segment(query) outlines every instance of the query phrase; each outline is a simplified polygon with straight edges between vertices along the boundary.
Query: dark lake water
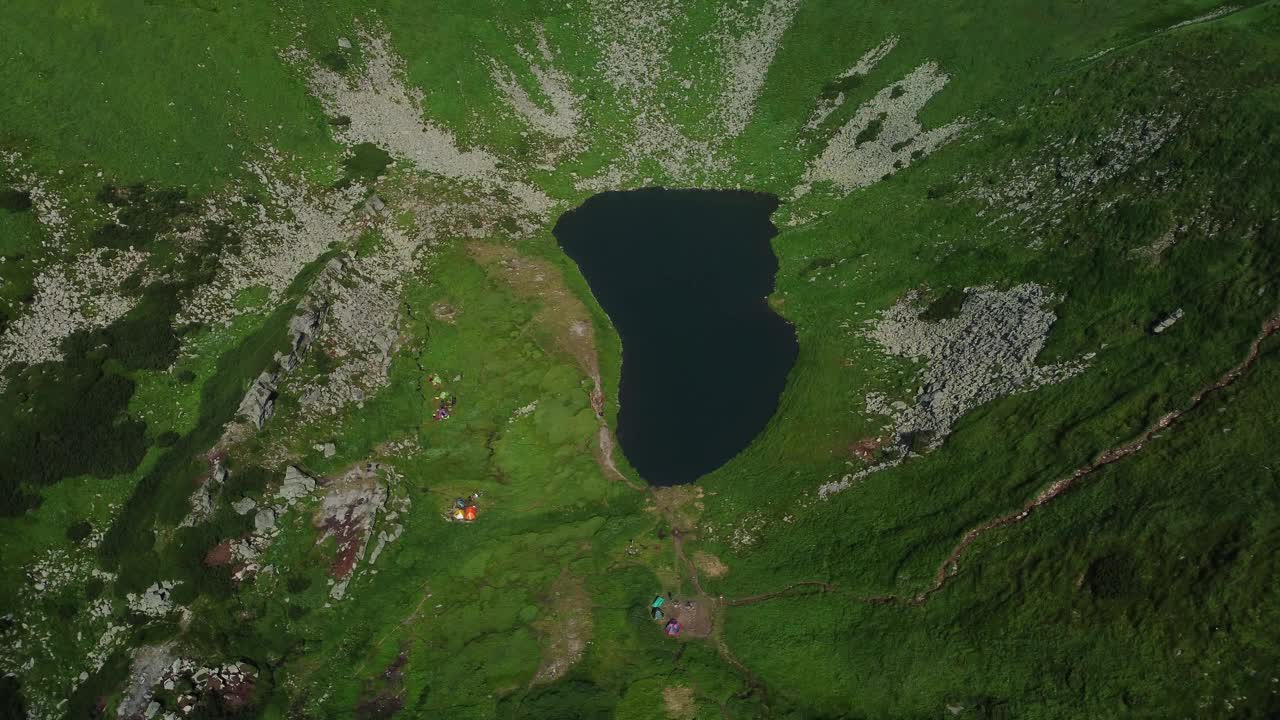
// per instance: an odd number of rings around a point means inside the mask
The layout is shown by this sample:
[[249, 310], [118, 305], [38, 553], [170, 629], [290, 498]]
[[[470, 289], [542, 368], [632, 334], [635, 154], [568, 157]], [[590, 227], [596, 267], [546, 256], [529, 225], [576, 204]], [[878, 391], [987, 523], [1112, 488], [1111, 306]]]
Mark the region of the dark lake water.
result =
[[798, 349], [793, 329], [766, 304], [778, 266], [769, 241], [778, 232], [769, 219], [779, 202], [773, 195], [735, 191], [648, 189], [597, 194], [559, 220], [553, 231], [562, 249], [575, 261], [620, 335], [623, 348], [617, 436], [626, 458], [651, 485], [686, 484], [722, 465], [751, 443], [772, 417]]

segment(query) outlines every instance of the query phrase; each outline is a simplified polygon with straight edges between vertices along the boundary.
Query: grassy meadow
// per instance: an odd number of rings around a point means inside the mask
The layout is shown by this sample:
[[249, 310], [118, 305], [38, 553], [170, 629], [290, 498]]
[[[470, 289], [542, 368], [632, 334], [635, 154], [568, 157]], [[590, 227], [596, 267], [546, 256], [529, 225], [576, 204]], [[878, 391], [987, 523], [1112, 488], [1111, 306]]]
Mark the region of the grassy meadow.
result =
[[[608, 422], [614, 418], [622, 352], [616, 333], [550, 232], [558, 214], [593, 194], [579, 182], [626, 159], [635, 137], [634, 114], [598, 71], [605, 60], [595, 8], [588, 2], [210, 1], [12, 3], [0, 10], [5, 101], [0, 109], [0, 192], [34, 177], [61, 202], [63, 226], [50, 225], [22, 192], [0, 193], [0, 334], [35, 306], [41, 274], [86, 253], [147, 258], [119, 287], [129, 312], [58, 341], [60, 360], [4, 368], [0, 405], [0, 718], [112, 716], [127, 695], [133, 649], [163, 644], [200, 663], [248, 662], [259, 673], [247, 707], [204, 702], [189, 717], [338, 718], [885, 718], [1270, 717], [1280, 712], [1278, 560], [1277, 339], [1262, 341], [1256, 363], [1134, 454], [1092, 474], [1021, 522], [983, 535], [966, 550], [943, 587], [915, 605], [966, 531], [1019, 509], [1049, 485], [1140, 434], [1240, 363], [1280, 304], [1280, 93], [1280, 3], [1245, 2], [1225, 16], [1180, 26], [1219, 8], [1216, 2], [840, 2], [802, 2], [778, 47], [747, 130], [726, 143], [727, 166], [699, 180], [779, 194], [775, 310], [794, 325], [801, 350], [773, 421], [747, 450], [688, 489], [648, 492], [617, 449], [618, 479], [601, 463], [593, 378], [553, 322], [559, 307], [515, 288], [498, 266], [476, 260], [477, 242], [544, 265], [589, 318]], [[277, 294], [250, 284], [232, 300], [241, 313], [223, 324], [182, 320], [185, 304], [245, 255], [237, 223], [251, 223], [273, 188], [255, 162], [296, 179], [315, 197], [358, 183], [393, 203], [395, 228], [433, 232], [398, 285], [398, 334], [384, 387], [330, 415], [308, 417], [299, 399], [336, 361], [314, 350], [283, 383], [275, 415], [262, 431], [220, 446], [249, 383], [289, 348], [289, 325], [329, 259], [373, 256], [391, 241], [367, 227], [322, 250]], [[1055, 321], [1039, 364], [1080, 360], [1087, 368], [1067, 381], [987, 402], [961, 418], [943, 445], [822, 499], [817, 488], [868, 466], [850, 448], [885, 433], [886, 418], [865, 411], [868, 393], [911, 401], [919, 365], [884, 353], [863, 330], [912, 289], [940, 310], [966, 288], [1029, 282], [1055, 293]], [[421, 115], [546, 193], [553, 207], [519, 240], [474, 187], [427, 177], [374, 143], [347, 147], [289, 47], [353, 79], [362, 71], [361, 32], [381, 29], [400, 58], [405, 84], [421, 93]], [[331, 596], [337, 543], [318, 528], [319, 493], [283, 516], [250, 581], [208, 561], [211, 547], [254, 530], [254, 516], [230, 508], [237, 496], [267, 505], [288, 464], [331, 479], [365, 462], [381, 463], [394, 519], [380, 513], [370, 535], [400, 528], [375, 561], [365, 552], [343, 599]], [[849, 193], [793, 193], [811, 159], [862, 104], [930, 59], [951, 79], [918, 115], [924, 128], [966, 122], [956, 140], [881, 181]], [[668, 70], [648, 95], [695, 141], [713, 138], [722, 75], [711, 43], [721, 4], [681, 0], [682, 22], [664, 31]], [[581, 145], [571, 153], [531, 131], [494, 85], [491, 62], [504, 63], [524, 87], [539, 87], [525, 59], [543, 36], [582, 104]], [[699, 601], [712, 613], [708, 631], [670, 640], [647, 613], [656, 592]], [[212, 448], [228, 447], [229, 480], [204, 523], [183, 524]], [[130, 597], [165, 579], [183, 611], [152, 618], [132, 608]], [[892, 36], [898, 45], [866, 76], [836, 80], [861, 54]], [[622, 186], [689, 184], [649, 159]], [[444, 521], [453, 499], [480, 492], [481, 519], [471, 525]], [[435, 422], [432, 374], [459, 400], [451, 418]], [[817, 129], [804, 129], [817, 99], [847, 98]], [[438, 221], [471, 202], [478, 221]], [[155, 701], [172, 711], [181, 691], [159, 689]], [[1167, 333], [1151, 327], [1178, 309], [1185, 314]]]

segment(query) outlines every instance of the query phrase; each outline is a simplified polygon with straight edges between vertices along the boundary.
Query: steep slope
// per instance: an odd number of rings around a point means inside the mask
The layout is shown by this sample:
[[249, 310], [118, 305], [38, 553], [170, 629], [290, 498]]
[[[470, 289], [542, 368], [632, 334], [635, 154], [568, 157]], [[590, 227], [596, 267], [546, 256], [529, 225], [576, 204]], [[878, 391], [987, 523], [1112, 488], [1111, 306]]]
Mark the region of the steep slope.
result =
[[[557, 717], [997, 717], [1274, 714], [1277, 506], [1272, 442], [1280, 244], [1277, 228], [1280, 4], [1216, 3], [849, 3], [820, 0], [363, 3], [225, 5], [201, 0], [101, 8], [91, 2], [6, 4], [0, 22], [17, 30], [0, 62], [10, 99], [0, 111], [0, 544], [0, 703], [18, 717], [162, 716]], [[611, 444], [620, 355], [617, 334], [549, 233], [559, 215], [597, 191], [651, 186], [751, 188], [780, 196], [776, 310], [794, 324], [801, 351], [775, 418], [748, 450], [692, 487], [647, 491]], [[646, 614], [655, 591], [688, 601], [689, 632], [674, 646]], [[441, 514], [475, 492], [482, 512], [476, 524], [449, 523]], [[1136, 450], [1058, 487], [1117, 448]]]

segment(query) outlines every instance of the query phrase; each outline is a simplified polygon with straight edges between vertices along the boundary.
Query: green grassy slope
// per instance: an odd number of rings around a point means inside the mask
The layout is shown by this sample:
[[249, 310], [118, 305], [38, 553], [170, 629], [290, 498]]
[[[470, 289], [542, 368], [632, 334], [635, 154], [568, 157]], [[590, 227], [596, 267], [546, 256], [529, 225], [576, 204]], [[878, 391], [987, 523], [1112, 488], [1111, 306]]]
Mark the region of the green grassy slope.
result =
[[[337, 548], [315, 530], [311, 505], [288, 516], [253, 582], [203, 563], [211, 546], [253, 527], [221, 498], [210, 523], [179, 530], [191, 489], [247, 384], [285, 344], [294, 306], [331, 255], [369, 253], [377, 233], [352, 236], [309, 264], [277, 302], [222, 326], [176, 326], [176, 305], [240, 250], [221, 234], [197, 262], [166, 244], [194, 215], [153, 191], [183, 187], [191, 208], [242, 190], [269, 192], [247, 164], [267, 158], [321, 195], [353, 166], [300, 68], [280, 59], [289, 46], [358, 72], [359, 47], [334, 59], [335, 39], [382, 28], [424, 101], [420, 112], [569, 207], [590, 194], [574, 184], [627, 152], [633, 116], [599, 74], [599, 34], [589, 3], [513, 2], [231, 3], [203, 1], [112, 4], [9, 2], [0, 12], [10, 37], [0, 59], [7, 99], [0, 111], [0, 151], [22, 153], [22, 165], [0, 165], [0, 191], [31, 171], [67, 201], [68, 237], [60, 247], [26, 209], [0, 209], [0, 331], [29, 308], [38, 272], [98, 244], [119, 217], [100, 199], [103, 185], [147, 184], [152, 202], [114, 230], [152, 254], [131, 289], [139, 310], [65, 343], [69, 360], [11, 371], [0, 416], [8, 509], [0, 520], [0, 632], [45, 648], [30, 668], [3, 654], [2, 711], [79, 718], [122, 701], [132, 647], [169, 641], [200, 662], [250, 661], [259, 671], [250, 717], [1073, 717], [1273, 716], [1278, 522], [1274, 338], [1251, 371], [1132, 457], [1098, 472], [1021, 523], [977, 540], [944, 587], [919, 606], [866, 599], [922, 593], [965, 531], [1017, 508], [1106, 449], [1130, 440], [1239, 362], [1280, 301], [1280, 234], [1274, 200], [1280, 188], [1280, 3], [1259, 1], [1213, 21], [1172, 28], [1217, 8], [1214, 2], [1045, 3], [803, 2], [782, 40], [750, 124], [731, 144], [724, 182], [783, 195], [782, 217], [813, 218], [780, 230], [775, 308], [795, 325], [801, 349], [776, 418], [749, 449], [698, 484], [704, 494], [666, 514], [598, 466], [590, 379], [539, 322], [540, 303], [518, 294], [467, 255], [464, 232], [443, 232], [401, 292], [401, 337], [384, 389], [334, 416], [304, 423], [292, 386], [271, 425], [234, 448], [231, 478], [260, 503], [286, 463], [331, 476], [372, 458], [393, 468], [404, 533], [334, 601], [326, 572]], [[884, 419], [863, 412], [868, 392], [914, 396], [914, 364], [883, 355], [861, 328], [914, 288], [933, 300], [966, 287], [1026, 282], [1057, 292], [1056, 321], [1039, 363], [1089, 357], [1087, 370], [1065, 382], [989, 402], [963, 417], [943, 446], [822, 500], [816, 488], [865, 467], [849, 446], [881, 433]], [[790, 196], [811, 158], [859, 105], [929, 59], [951, 78], [919, 115], [925, 128], [965, 120], [961, 137], [908, 169], [848, 195]], [[494, 59], [534, 86], [515, 44], [531, 49], [542, 28], [584, 106], [586, 142], [552, 169], [534, 167], [548, 148], [506, 104], [490, 77]], [[707, 67], [715, 3], [681, 2], [685, 21], [670, 31], [670, 72], [654, 93], [693, 138], [711, 138], [722, 77]], [[711, 597], [746, 598], [811, 580], [833, 591], [719, 607], [712, 637], [670, 642], [645, 614], [653, 592], [694, 593], [670, 529], [684, 529], [684, 554], [712, 553], [729, 571], [700, 581]], [[554, 247], [551, 212], [517, 251], [549, 261], [594, 318], [605, 397], [616, 397], [619, 343], [576, 270]], [[406, 228], [471, 197], [472, 188], [417, 183], [403, 162], [385, 173], [380, 163], [362, 179], [394, 202]], [[149, 619], [127, 609], [127, 595], [173, 578], [190, 620]], [[1177, 127], [1149, 156], [1127, 157], [1116, 131], [1144, 134], [1173, 117]], [[899, 45], [862, 80], [832, 84], [863, 52], [893, 35]], [[433, 422], [427, 372], [439, 373], [461, 402], [449, 422]], [[86, 437], [105, 436], [37, 468], [34, 437]], [[483, 522], [461, 527], [439, 518], [454, 497], [482, 492]], [[802, 130], [816, 99], [840, 89], [849, 100], [815, 131]], [[1050, 208], [1075, 171], [1103, 176]], [[67, 578], [36, 594], [36, 568], [67, 567]], [[1151, 335], [1151, 324], [1179, 307], [1186, 313], [1168, 334]], [[1176, 229], [1177, 242], [1153, 262], [1141, 253]], [[78, 412], [74, 395], [87, 382], [96, 413]], [[299, 371], [307, 377], [327, 371], [314, 352]], [[645, 167], [653, 183], [680, 183], [655, 165]], [[339, 453], [325, 459], [311, 446], [333, 439]], [[994, 203], [983, 198], [1010, 185], [1020, 191]], [[511, 242], [499, 221], [485, 240]], [[262, 287], [237, 300], [259, 306]]]

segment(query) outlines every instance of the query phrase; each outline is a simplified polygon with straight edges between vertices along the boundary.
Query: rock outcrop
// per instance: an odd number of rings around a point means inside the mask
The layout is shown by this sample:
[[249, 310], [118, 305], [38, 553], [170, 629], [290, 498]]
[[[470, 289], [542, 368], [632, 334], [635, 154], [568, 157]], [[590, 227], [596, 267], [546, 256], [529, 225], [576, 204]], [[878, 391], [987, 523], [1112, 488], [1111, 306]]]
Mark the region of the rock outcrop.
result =
[[274, 413], [275, 399], [277, 395], [277, 388], [276, 384], [279, 374], [268, 370], [263, 372], [254, 380], [239, 407], [239, 414], [247, 418], [256, 428], [261, 429]]
[[316, 484], [315, 479], [303, 472], [295, 466], [289, 466], [286, 470], [284, 480], [277, 492], [278, 496], [291, 504], [314, 491]]
[[[298, 312], [289, 323], [290, 349], [288, 353], [278, 353], [275, 357], [277, 368], [265, 370], [255, 379], [240, 404], [239, 413], [261, 430], [274, 413], [280, 383], [286, 375], [297, 368], [322, 330], [329, 313], [329, 304], [313, 292], [303, 299], [297, 306]], [[341, 258], [334, 258], [326, 264], [324, 272], [328, 275], [341, 272], [345, 266]]]
[[1161, 334], [1169, 329], [1184, 316], [1184, 312], [1182, 308], [1178, 308], [1174, 312], [1157, 322], [1152, 328], [1151, 332], [1154, 334]]
[[276, 515], [274, 510], [269, 507], [263, 507], [256, 514], [254, 520], [255, 531], [260, 532], [265, 532], [274, 529], [276, 521]]

